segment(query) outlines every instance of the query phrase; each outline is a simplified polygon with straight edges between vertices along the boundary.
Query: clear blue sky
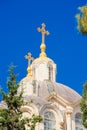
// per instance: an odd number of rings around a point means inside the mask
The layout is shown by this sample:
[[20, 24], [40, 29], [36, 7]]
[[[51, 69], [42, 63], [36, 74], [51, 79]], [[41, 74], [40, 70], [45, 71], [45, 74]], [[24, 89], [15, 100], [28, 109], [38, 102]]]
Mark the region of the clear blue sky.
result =
[[83, 36], [77, 31], [76, 27], [77, 25], [75, 17], [76, 13], [78, 13], [78, 7], [86, 4], [87, 0], [42, 0], [10, 0], [0, 0], [0, 85], [4, 88], [2, 89], [6, 90], [6, 81], [8, 74], [8, 66], [12, 63], [17, 66], [16, 71], [16, 73], [19, 73], [18, 81], [20, 81], [26, 74], [27, 65], [27, 61], [23, 57], [30, 51], [35, 58], [39, 56], [40, 51], [39, 47], [41, 42], [41, 37], [40, 33], [37, 32], [37, 27], [40, 27], [43, 22], [47, 25], [45, 29], [49, 30], [50, 34], [46, 39], [47, 50], [46, 51], [48, 57], [52, 58], [57, 65], [57, 82], [67, 85], [75, 90], [81, 95], [82, 91], [83, 84], [87, 79], [87, 36]]

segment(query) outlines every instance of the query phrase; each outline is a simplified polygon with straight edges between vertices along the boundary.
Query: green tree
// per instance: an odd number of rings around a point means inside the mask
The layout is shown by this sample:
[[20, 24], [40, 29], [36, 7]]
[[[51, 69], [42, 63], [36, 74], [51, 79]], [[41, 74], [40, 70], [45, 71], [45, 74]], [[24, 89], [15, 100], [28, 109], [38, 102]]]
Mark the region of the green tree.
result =
[[78, 25], [77, 28], [82, 34], [87, 35], [87, 5], [77, 8], [80, 10], [80, 13], [76, 15]]
[[84, 85], [82, 98], [80, 103], [82, 114], [82, 122], [85, 128], [87, 128], [87, 81]]
[[19, 85], [16, 80], [16, 75], [14, 73], [14, 67], [13, 64], [10, 68], [10, 76], [7, 82], [7, 86], [9, 91], [7, 95], [4, 91], [1, 90], [2, 98], [3, 100], [6, 104], [7, 108], [2, 108], [0, 111], [0, 130], [25, 130], [25, 124], [30, 127], [30, 130], [34, 130], [35, 128], [35, 126], [37, 122], [41, 122], [42, 121], [42, 117], [38, 115], [33, 115], [32, 118], [22, 118], [23, 111], [22, 113], [21, 108], [24, 104], [24, 101], [22, 97], [23, 91], [21, 91], [21, 92], [18, 96], [17, 91], [17, 90], [19, 86]]

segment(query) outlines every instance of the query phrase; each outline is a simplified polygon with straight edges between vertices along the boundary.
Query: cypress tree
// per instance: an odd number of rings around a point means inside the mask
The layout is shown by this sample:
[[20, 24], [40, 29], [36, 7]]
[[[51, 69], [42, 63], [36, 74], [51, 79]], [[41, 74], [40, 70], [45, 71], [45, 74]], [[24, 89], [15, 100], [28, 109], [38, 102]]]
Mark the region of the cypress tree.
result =
[[12, 65], [9, 70], [10, 74], [10, 76], [7, 82], [7, 86], [9, 91], [7, 94], [3, 91], [1, 89], [2, 99], [5, 103], [7, 107], [8, 108], [2, 108], [0, 111], [0, 130], [26, 130], [25, 125], [26, 123], [30, 128], [30, 130], [34, 130], [35, 128], [35, 126], [37, 122], [41, 122], [42, 121], [42, 117], [38, 115], [33, 115], [32, 118], [24, 118], [23, 120], [22, 116], [23, 112], [22, 113], [21, 108], [24, 104], [24, 101], [22, 97], [23, 91], [21, 91], [21, 92], [18, 96], [17, 91], [17, 90], [19, 86], [19, 85], [16, 80], [16, 75], [14, 73], [14, 66]]
[[82, 98], [80, 103], [82, 114], [82, 122], [85, 128], [87, 128], [87, 81], [84, 85]]

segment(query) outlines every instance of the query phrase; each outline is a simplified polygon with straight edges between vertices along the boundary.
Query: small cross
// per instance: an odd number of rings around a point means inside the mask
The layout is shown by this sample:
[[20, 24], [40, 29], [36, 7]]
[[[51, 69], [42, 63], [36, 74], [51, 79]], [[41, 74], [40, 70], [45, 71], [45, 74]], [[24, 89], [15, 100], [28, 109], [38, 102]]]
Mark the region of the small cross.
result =
[[46, 25], [43, 23], [42, 26], [42, 28], [37, 28], [38, 32], [41, 32], [42, 34], [42, 43], [45, 44], [45, 35], [49, 35], [49, 32], [45, 30]]
[[29, 53], [23, 57], [26, 57], [24, 58], [28, 60], [28, 66], [32, 65], [31, 64], [31, 61], [35, 60], [34, 59], [31, 54], [32, 53]]

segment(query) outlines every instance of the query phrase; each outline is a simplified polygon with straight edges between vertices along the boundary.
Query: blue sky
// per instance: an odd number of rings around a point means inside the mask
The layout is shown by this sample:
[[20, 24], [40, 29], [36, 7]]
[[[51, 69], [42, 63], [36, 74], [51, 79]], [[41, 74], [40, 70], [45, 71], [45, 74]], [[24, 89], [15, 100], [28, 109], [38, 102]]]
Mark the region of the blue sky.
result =
[[33, 57], [37, 58], [38, 57], [40, 52], [41, 34], [37, 32], [37, 27], [41, 27], [41, 24], [44, 22], [46, 25], [46, 29], [49, 30], [50, 34], [46, 39], [47, 50], [46, 51], [48, 57], [52, 58], [57, 65], [57, 82], [67, 85], [72, 88], [80, 94], [82, 94], [83, 83], [87, 80], [87, 36], [84, 36], [80, 34], [76, 28], [77, 25], [75, 17], [76, 13], [78, 13], [78, 7], [86, 4], [87, 0], [64, 0], [60, 1], [56, 0], [19, 0], [11, 1], [13, 0], [0, 0], [0, 84], [6, 92], [6, 81], [8, 74], [8, 66], [12, 63], [17, 66], [16, 71], [19, 74], [18, 79], [19, 82], [22, 78], [26, 76], [27, 62], [24, 58], [24, 57], [28, 52], [32, 52]]

